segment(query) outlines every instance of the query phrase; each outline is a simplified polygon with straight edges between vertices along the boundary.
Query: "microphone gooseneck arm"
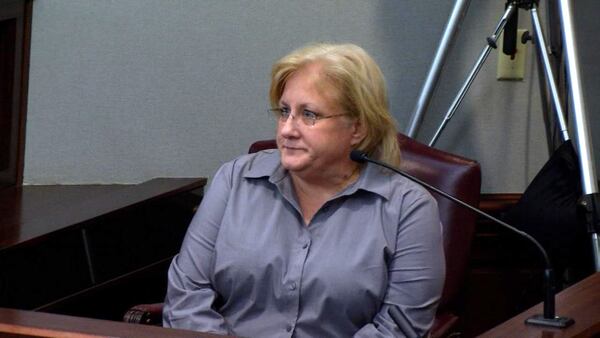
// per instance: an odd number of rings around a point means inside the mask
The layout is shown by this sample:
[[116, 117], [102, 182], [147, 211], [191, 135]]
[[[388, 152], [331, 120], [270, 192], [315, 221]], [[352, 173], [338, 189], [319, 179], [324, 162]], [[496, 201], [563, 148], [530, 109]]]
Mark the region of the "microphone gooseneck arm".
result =
[[543, 257], [546, 267], [547, 268], [551, 268], [550, 260], [546, 252], [538, 241], [530, 235], [500, 220], [495, 217], [484, 212], [474, 207], [423, 181], [386, 163], [370, 158], [363, 152], [357, 150], [353, 150], [350, 156], [353, 161], [361, 163], [370, 162], [393, 171], [417, 183], [470, 210], [501, 225], [522, 236], [525, 237], [531, 241], [537, 246]]
[[573, 319], [555, 316], [555, 297], [553, 276], [553, 272], [550, 260], [543, 246], [532, 236], [512, 226], [501, 220], [478, 209], [419, 179], [388, 164], [368, 157], [367, 153], [357, 150], [353, 150], [350, 154], [351, 160], [360, 163], [369, 162], [388, 169], [407, 178], [448, 199], [498, 224], [527, 239], [531, 242], [535, 244], [542, 256], [545, 264], [544, 279], [544, 291], [543, 316], [533, 316], [536, 318], [526, 320], [528, 324], [541, 325], [556, 327], [566, 327], [573, 323]]

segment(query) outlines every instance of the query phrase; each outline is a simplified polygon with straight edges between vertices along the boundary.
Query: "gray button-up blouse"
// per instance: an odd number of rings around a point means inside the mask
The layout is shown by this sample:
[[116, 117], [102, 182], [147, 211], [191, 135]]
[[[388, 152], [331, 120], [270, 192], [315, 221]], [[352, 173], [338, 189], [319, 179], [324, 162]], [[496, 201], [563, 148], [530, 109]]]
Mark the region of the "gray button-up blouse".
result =
[[370, 164], [365, 164], [358, 180], [323, 205], [308, 225], [304, 223], [288, 172], [280, 166], [278, 150], [267, 150], [255, 154], [245, 155], [223, 165], [215, 175], [198, 211], [191, 222], [180, 252], [173, 260], [168, 275], [168, 287], [164, 310], [164, 326], [251, 337], [394, 337], [403, 336], [387, 313], [389, 305], [397, 305], [404, 311], [417, 331], [423, 333], [431, 326], [443, 286], [444, 266], [442, 232], [436, 202], [425, 189], [400, 176], [391, 174]]

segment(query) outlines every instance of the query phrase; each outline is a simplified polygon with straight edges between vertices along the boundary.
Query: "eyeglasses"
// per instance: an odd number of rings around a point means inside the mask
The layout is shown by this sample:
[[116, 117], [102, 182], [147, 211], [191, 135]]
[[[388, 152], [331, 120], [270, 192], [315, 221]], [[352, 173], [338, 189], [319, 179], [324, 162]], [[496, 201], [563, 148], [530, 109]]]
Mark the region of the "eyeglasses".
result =
[[[348, 115], [346, 114], [337, 114], [325, 116], [319, 114], [309, 110], [304, 109], [302, 112], [301, 118], [303, 122], [306, 126], [314, 126], [318, 120], [326, 119]], [[290, 108], [274, 108], [267, 110], [270, 112], [282, 123], [286, 122], [290, 116], [294, 119], [295, 118], [291, 113]]]

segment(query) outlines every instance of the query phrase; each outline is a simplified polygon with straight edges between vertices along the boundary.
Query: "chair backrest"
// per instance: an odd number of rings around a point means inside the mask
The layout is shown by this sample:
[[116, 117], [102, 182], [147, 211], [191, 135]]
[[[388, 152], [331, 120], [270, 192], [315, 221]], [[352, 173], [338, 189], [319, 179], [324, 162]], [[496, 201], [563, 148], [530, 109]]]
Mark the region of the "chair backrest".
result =
[[[399, 133], [398, 138], [401, 151], [401, 169], [443, 191], [474, 206], [478, 206], [480, 196], [481, 178], [480, 165], [475, 161], [432, 148]], [[441, 219], [444, 230], [444, 241], [446, 260], [446, 276], [444, 289], [438, 310], [438, 314], [456, 305], [457, 299], [465, 274], [469, 258], [471, 243], [475, 229], [476, 215], [467, 209], [432, 192], [433, 196], [437, 200]], [[253, 143], [248, 150], [250, 154], [261, 150], [277, 148], [275, 140], [264, 140]]]

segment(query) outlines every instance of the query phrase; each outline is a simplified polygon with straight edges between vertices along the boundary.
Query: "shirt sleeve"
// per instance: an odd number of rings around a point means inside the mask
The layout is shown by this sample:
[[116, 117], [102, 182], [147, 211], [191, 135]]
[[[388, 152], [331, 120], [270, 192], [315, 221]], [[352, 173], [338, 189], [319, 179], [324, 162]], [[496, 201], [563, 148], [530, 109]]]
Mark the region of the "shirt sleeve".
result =
[[363, 326], [353, 337], [404, 337], [406, 333], [402, 333], [388, 313], [389, 306], [398, 306], [417, 333], [421, 336], [425, 335], [432, 325], [443, 288], [445, 273], [445, 265], [442, 230], [436, 201], [428, 193], [420, 192], [413, 198], [406, 198], [403, 203], [397, 233], [395, 250], [388, 266], [388, 282], [386, 294], [382, 306], [371, 323]]
[[204, 197], [200, 207], [194, 216], [189, 226], [179, 254], [173, 260], [168, 272], [168, 285], [163, 312], [163, 326], [168, 327], [185, 329], [222, 334], [231, 334], [230, 330], [224, 318], [215, 308], [214, 304], [218, 296], [212, 285], [213, 260], [215, 244], [231, 188], [231, 165], [226, 164], [218, 170], [213, 179], [210, 187]]

